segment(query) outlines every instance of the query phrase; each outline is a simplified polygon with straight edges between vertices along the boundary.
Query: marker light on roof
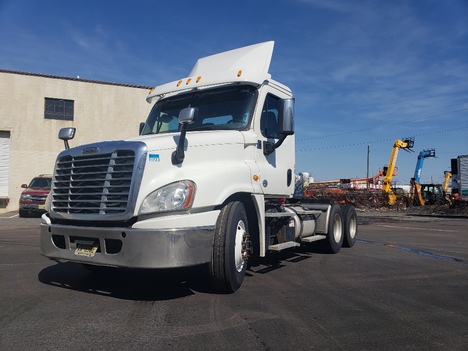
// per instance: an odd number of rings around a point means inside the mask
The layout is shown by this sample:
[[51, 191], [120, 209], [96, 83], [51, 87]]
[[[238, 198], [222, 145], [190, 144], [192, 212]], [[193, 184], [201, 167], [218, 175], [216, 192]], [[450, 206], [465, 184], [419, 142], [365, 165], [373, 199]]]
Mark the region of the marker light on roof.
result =
[[237, 77], [240, 77], [242, 74], [243, 73], [242, 70], [239, 70], [237, 74]]
[[182, 80], [179, 80], [177, 84], [177, 88], [178, 87], [182, 84]]
[[197, 84], [201, 79], [203, 77], [199, 76], [198, 76], [196, 82]]
[[191, 80], [191, 78], [188, 78], [186, 82], [186, 85], [190, 84]]
[[149, 94], [150, 94], [156, 89], [154, 87], [150, 89]]

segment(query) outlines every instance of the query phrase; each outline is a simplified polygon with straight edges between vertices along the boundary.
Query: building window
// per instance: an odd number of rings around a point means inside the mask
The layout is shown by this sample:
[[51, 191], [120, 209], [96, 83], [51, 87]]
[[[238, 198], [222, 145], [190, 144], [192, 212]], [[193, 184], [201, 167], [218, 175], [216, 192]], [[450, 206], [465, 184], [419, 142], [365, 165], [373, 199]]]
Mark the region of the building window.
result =
[[45, 106], [44, 119], [70, 120], [74, 120], [74, 101], [70, 100], [50, 98], [45, 98]]

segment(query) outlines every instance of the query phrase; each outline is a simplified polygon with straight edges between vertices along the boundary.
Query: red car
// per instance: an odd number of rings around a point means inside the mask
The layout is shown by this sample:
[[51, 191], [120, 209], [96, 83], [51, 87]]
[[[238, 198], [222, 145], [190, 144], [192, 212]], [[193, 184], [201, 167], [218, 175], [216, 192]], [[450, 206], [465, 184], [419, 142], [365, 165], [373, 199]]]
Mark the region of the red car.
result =
[[19, 204], [19, 217], [28, 217], [31, 213], [40, 214], [45, 212], [45, 202], [48, 195], [51, 189], [52, 175], [47, 175], [42, 174], [32, 179], [29, 185], [26, 184], [22, 184], [21, 187], [26, 189], [22, 193], [20, 197]]

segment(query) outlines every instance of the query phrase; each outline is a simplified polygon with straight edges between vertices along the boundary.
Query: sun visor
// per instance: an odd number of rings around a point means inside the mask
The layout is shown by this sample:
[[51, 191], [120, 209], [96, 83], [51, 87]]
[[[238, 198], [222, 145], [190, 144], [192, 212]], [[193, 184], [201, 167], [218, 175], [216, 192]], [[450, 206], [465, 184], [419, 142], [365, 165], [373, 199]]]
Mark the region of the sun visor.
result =
[[170, 94], [186, 91], [196, 88], [200, 89], [204, 87], [240, 82], [251, 83], [258, 85], [270, 80], [272, 76], [268, 73], [273, 51], [274, 41], [269, 41], [216, 54], [199, 59], [193, 68], [188, 77], [158, 86], [152, 89], [146, 99], [148, 103], [153, 103], [159, 99]]

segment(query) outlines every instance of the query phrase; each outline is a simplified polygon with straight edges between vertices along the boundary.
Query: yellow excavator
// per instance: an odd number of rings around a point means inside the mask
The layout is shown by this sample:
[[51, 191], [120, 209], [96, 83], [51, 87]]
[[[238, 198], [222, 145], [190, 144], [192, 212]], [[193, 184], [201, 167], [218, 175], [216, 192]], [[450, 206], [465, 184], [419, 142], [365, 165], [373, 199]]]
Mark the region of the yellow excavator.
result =
[[388, 195], [388, 205], [393, 206], [397, 201], [397, 196], [391, 186], [392, 184], [392, 179], [395, 168], [398, 155], [400, 149], [410, 152], [414, 145], [414, 137], [410, 137], [402, 140], [397, 139], [394, 144], [392, 150], [387, 170], [384, 177], [382, 182], [383, 186], [382, 187], [383, 192]]

